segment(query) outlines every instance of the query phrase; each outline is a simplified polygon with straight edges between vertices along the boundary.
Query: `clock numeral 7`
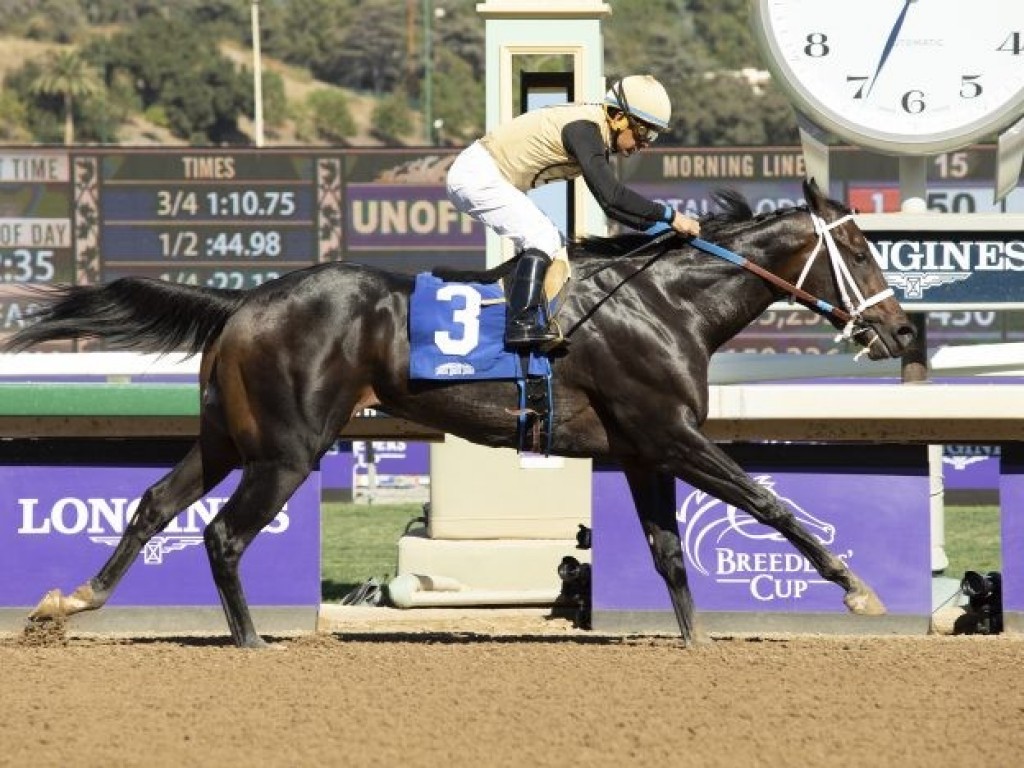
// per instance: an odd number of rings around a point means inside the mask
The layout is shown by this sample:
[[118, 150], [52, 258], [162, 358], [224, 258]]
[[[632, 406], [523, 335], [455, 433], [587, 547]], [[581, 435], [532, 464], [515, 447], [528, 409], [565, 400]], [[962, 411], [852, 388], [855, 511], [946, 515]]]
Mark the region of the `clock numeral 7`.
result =
[[847, 83], [856, 83], [857, 87], [853, 97], [855, 99], [863, 99], [865, 96], [865, 89], [869, 79], [867, 76], [848, 76], [846, 77]]

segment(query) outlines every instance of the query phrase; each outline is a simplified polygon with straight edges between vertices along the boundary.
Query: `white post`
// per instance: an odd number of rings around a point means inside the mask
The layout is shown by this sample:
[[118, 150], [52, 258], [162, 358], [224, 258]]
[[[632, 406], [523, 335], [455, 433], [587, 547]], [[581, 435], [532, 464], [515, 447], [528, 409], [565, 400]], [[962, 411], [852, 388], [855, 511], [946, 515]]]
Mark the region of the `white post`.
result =
[[[931, 524], [931, 569], [933, 573], [943, 572], [948, 566], [949, 562], [945, 549], [943, 454], [943, 445], [928, 445], [929, 483], [929, 504]], [[899, 173], [902, 212], [919, 214], [927, 211], [927, 158], [919, 156], [900, 158]]]
[[262, 69], [260, 39], [259, 4], [259, 0], [252, 0], [251, 9], [253, 57], [254, 121], [255, 141], [256, 147], [263, 147], [264, 141], [262, 82]]

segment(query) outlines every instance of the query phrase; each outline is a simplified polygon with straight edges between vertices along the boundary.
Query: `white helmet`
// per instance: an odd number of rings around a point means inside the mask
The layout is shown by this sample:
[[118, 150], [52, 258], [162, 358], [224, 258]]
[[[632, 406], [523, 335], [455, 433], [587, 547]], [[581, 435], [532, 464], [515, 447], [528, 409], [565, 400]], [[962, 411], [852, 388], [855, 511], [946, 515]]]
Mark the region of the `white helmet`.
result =
[[667, 130], [671, 115], [671, 103], [665, 88], [651, 75], [633, 75], [618, 80], [606, 93], [604, 104], [618, 109], [639, 120], [661, 131]]

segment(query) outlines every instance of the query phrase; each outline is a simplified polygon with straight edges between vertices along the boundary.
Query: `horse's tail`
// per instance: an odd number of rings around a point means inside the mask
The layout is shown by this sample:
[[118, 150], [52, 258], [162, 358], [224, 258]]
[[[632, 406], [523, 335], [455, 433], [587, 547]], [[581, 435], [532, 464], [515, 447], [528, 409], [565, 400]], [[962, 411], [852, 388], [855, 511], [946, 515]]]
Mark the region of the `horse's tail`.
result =
[[31, 322], [11, 337], [2, 345], [6, 351], [21, 351], [44, 342], [90, 338], [103, 339], [111, 349], [134, 350], [157, 353], [179, 351], [196, 354], [220, 334], [227, 320], [244, 300], [245, 292], [183, 285], [155, 279], [127, 277], [103, 285], [89, 286], [61, 286], [40, 288], [33, 297], [38, 306], [26, 318]]

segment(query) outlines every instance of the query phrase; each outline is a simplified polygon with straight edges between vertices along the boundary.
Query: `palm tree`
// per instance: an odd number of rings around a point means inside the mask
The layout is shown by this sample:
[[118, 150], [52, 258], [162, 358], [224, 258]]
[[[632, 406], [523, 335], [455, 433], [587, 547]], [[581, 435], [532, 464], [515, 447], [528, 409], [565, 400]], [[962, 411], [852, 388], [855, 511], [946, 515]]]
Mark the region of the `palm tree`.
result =
[[33, 93], [45, 96], [60, 96], [63, 102], [64, 112], [64, 145], [72, 145], [74, 141], [73, 107], [74, 99], [89, 96], [101, 90], [102, 83], [98, 75], [76, 51], [55, 51], [46, 60], [42, 71], [31, 83], [30, 89]]

